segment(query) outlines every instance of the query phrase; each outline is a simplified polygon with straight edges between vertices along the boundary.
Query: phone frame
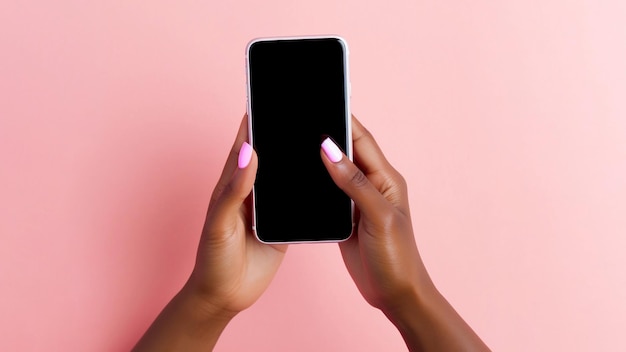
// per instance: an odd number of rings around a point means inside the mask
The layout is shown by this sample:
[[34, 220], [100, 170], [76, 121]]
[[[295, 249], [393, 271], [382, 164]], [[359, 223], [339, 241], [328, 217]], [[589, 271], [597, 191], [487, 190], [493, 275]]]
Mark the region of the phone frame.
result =
[[[351, 103], [351, 86], [349, 64], [349, 51], [347, 43], [343, 37], [336, 35], [307, 35], [305, 36], [288, 36], [260, 37], [250, 40], [246, 46], [245, 57], [246, 83], [246, 99], [248, 134], [248, 143], [253, 146], [252, 119], [252, 100], [250, 80], [250, 66], [249, 55], [252, 45], [259, 42], [286, 41], [326, 39], [337, 39], [343, 48], [344, 82], [345, 109], [346, 113], [345, 119], [346, 131], [346, 138], [348, 149], [346, 154], [351, 162], [353, 158], [352, 121], [351, 120], [352, 116], [350, 107]], [[335, 240], [317, 240], [295, 241], [263, 241], [258, 235], [256, 227], [256, 209], [254, 186], [251, 193], [252, 199], [251, 206], [252, 226], [252, 230], [257, 240], [266, 244], [291, 244], [314, 243], [334, 243], [343, 242], [349, 239], [353, 234], [355, 226], [354, 219], [354, 213], [355, 207], [354, 202], [351, 198], [351, 215], [352, 229], [350, 234], [345, 239]]]

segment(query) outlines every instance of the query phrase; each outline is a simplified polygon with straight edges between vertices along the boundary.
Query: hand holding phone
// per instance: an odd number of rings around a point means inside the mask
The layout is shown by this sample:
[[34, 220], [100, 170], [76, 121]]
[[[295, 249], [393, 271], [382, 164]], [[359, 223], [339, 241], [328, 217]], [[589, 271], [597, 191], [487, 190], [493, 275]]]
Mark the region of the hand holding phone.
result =
[[[248, 121], [244, 120], [210, 202], [193, 272], [185, 285], [163, 310], [135, 347], [133, 351], [172, 350], [199, 351], [213, 348], [219, 336], [232, 317], [255, 302], [271, 281], [288, 247], [282, 244], [264, 244], [253, 238], [245, 201], [253, 188], [256, 235], [261, 241], [270, 243], [287, 242], [341, 241], [349, 237], [352, 230], [352, 198], [358, 207], [358, 233], [339, 244], [348, 271], [365, 299], [372, 305], [381, 309], [398, 328], [410, 350], [464, 350], [489, 351], [487, 347], [434, 287], [419, 256], [411, 225], [406, 184], [403, 178], [387, 161], [370, 133], [355, 118], [354, 141], [358, 164], [352, 163], [351, 124], [348, 99], [347, 48], [339, 37], [254, 40], [248, 47]], [[246, 136], [255, 144], [258, 154], [245, 142]], [[339, 146], [329, 139], [320, 144], [325, 133], [332, 136]], [[278, 45], [266, 47], [265, 41]], [[328, 179], [337, 186], [329, 188]]]

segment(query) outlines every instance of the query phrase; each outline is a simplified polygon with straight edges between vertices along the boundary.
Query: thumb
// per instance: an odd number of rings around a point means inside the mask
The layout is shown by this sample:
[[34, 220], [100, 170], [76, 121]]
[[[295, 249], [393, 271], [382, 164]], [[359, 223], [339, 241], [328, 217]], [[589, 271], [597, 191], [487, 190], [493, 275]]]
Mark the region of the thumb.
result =
[[256, 154], [251, 145], [244, 141], [240, 148], [238, 159], [238, 166], [234, 171], [229, 181], [224, 187], [211, 212], [210, 217], [213, 222], [212, 227], [217, 226], [214, 230], [224, 229], [224, 221], [229, 222], [239, 211], [244, 202], [252, 190], [255, 180], [258, 163], [258, 159]]
[[343, 153], [330, 137], [324, 140], [321, 145], [323, 162], [334, 182], [341, 189], [352, 199], [362, 215], [372, 219], [378, 218], [380, 214], [385, 214], [385, 210], [389, 210], [391, 205], [383, 196], [362, 171]]

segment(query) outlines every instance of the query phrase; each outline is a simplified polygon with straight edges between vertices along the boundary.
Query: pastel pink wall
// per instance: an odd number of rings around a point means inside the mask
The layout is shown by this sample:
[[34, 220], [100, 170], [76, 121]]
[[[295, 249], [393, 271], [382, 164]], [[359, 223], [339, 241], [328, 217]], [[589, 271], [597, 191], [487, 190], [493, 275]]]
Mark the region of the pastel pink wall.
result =
[[[626, 2], [620, 0], [447, 2], [437, 1], [156, 1], [3, 1], [0, 10], [0, 351], [118, 351], [129, 349], [190, 273], [207, 202], [245, 107], [244, 46], [256, 36], [334, 33], [344, 36], [351, 46], [353, 110], [376, 136], [388, 157], [409, 181], [417, 241], [430, 273], [443, 293], [492, 348], [501, 351], [624, 351], [623, 330], [626, 325], [626, 25]], [[402, 339], [384, 316], [364, 303], [347, 275], [335, 245], [293, 245], [271, 287], [256, 305], [236, 318], [222, 336], [217, 351], [403, 351]]]

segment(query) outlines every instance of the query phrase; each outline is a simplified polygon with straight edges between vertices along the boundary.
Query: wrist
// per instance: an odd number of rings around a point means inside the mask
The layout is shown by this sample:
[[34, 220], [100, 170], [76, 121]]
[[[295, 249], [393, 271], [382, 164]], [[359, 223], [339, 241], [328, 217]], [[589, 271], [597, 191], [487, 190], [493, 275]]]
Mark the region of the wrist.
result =
[[205, 320], [215, 321], [219, 322], [222, 321], [227, 323], [235, 317], [239, 312], [234, 311], [227, 309], [210, 294], [209, 294], [199, 286], [195, 284], [193, 277], [191, 277], [182, 288], [178, 295], [189, 307], [193, 307], [195, 318], [200, 321]]
[[211, 350], [216, 343], [219, 337], [234, 315], [227, 314], [208, 303], [189, 285], [185, 285], [167, 305], [159, 315], [132, 351], [170, 351], [174, 350], [189, 351]]
[[432, 282], [428, 282], [420, 285], [414, 285], [404, 290], [387, 303], [380, 308], [390, 321], [396, 325], [400, 324], [404, 321], [411, 319], [420, 314], [426, 307], [439, 299], [441, 295]]
[[410, 351], [440, 350], [451, 351], [489, 351], [489, 349], [458, 314], [441, 293], [432, 284], [406, 293], [396, 304], [387, 307], [382, 311], [396, 327], [405, 341]]

